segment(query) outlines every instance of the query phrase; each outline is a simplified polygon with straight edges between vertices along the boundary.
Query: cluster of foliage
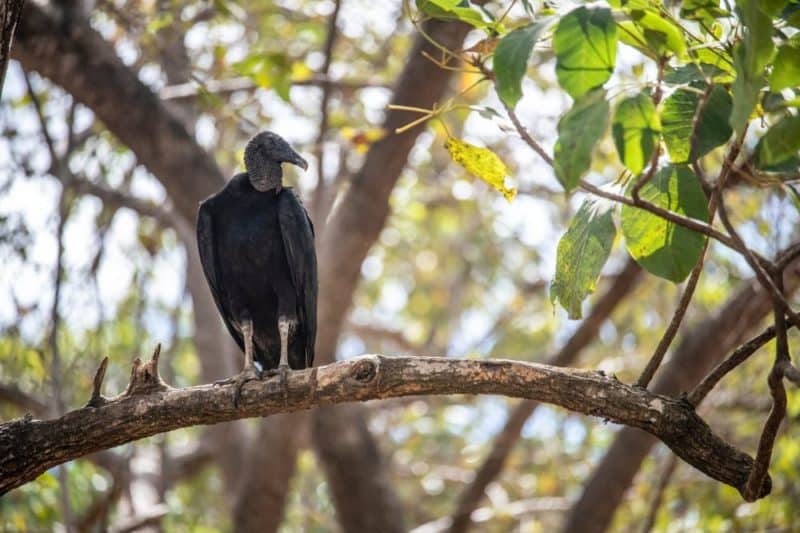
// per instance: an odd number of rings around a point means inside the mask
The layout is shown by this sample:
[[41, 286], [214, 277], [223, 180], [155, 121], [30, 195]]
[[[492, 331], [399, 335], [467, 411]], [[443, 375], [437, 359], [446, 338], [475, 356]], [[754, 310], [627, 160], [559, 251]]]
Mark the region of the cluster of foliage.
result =
[[[437, 18], [460, 20], [484, 31], [492, 52], [472, 55], [466, 61], [482, 67], [491, 56], [492, 71], [484, 70], [494, 79], [497, 94], [510, 113], [523, 96], [522, 85], [538, 44], [555, 56], [555, 72], [559, 85], [574, 101], [559, 120], [552, 167], [566, 193], [585, 186], [595, 150], [610, 130], [621, 167], [611, 190], [622, 188], [627, 196], [705, 223], [712, 221], [708, 206], [709, 185], [704, 167], [718, 166], [723, 153], [729, 167], [741, 148], [747, 152], [741, 167], [748, 177], [765, 186], [783, 189], [800, 199], [793, 182], [800, 176], [800, 66], [800, 3], [787, 0], [768, 1], [740, 0], [723, 10], [715, 0], [682, 1], [678, 12], [656, 0], [614, 0], [607, 6], [581, 6], [561, 15], [546, 9], [536, 14], [529, 2], [522, 2], [532, 21], [511, 30], [485, 10], [454, 0], [417, 0], [421, 13]], [[610, 200], [585, 199], [559, 244], [556, 273], [551, 294], [574, 318], [580, 318], [582, 301], [592, 292], [618, 235], [613, 195]], [[706, 249], [705, 236], [630, 203], [622, 206], [619, 224], [629, 255], [652, 274], [677, 283], [685, 280]], [[505, 166], [484, 149], [473, 147], [469, 158], [451, 148], [458, 141], [450, 139], [447, 146], [456, 161], [512, 198], [503, 184]], [[641, 68], [656, 76], [631, 83], [613, 78], [620, 44], [646, 58]]]

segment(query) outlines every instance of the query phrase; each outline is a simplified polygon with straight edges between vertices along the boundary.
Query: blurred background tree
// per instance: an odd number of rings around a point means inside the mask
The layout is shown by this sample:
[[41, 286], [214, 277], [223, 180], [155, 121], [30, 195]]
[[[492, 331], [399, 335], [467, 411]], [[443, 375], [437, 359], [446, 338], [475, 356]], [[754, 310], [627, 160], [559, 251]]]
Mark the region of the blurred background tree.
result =
[[[193, 229], [196, 204], [241, 168], [242, 149], [249, 136], [264, 128], [277, 131], [308, 157], [310, 170], [289, 176], [316, 220], [321, 279], [319, 363], [368, 352], [510, 358], [599, 369], [634, 382], [674, 313], [682, 287], [643, 273], [616, 245], [579, 323], [551, 303], [548, 288], [555, 275], [557, 245], [579, 203], [564, 194], [552, 170], [516, 134], [493, 87], [474, 66], [453, 62], [443, 65], [443, 48], [490, 54], [497, 35], [553, 12], [547, 1], [487, 2], [470, 10], [496, 26], [476, 29], [452, 16], [433, 20], [407, 3], [390, 0], [218, 2], [112, 0], [29, 2], [20, 22], [2, 98], [0, 156], [0, 417], [55, 416], [83, 403], [91, 390], [91, 377], [101, 357], [110, 356], [108, 389], [122, 390], [129, 361], [162, 342], [165, 380], [179, 387], [233, 375], [241, 357], [224, 332], [197, 263]], [[143, 440], [56, 468], [0, 500], [3, 530], [326, 531], [479, 531], [620, 530], [788, 530], [798, 521], [796, 475], [800, 462], [800, 440], [792, 423], [782, 428], [772, 461], [773, 495], [754, 503], [681, 463], [641, 432], [606, 425], [553, 408], [493, 397], [439, 397], [378, 402], [179, 431]], [[714, 242], [673, 352], [654, 383], [662, 393], [689, 390], [707, 370], [766, 322], [770, 300], [751, 282], [752, 272], [741, 257]], [[766, 381], [771, 359], [766, 348], [714, 391], [700, 412], [718, 432], [744, 450], [754, 450], [769, 403]], [[727, 199], [749, 246], [770, 257], [797, 239], [798, 211], [791, 189], [740, 180]], [[553, 49], [543, 40], [524, 81], [516, 115], [550, 154], [570, 98], [558, 88]], [[509, 167], [518, 196], [511, 202], [452, 163], [444, 143], [453, 136], [494, 150]], [[652, 86], [658, 74], [648, 55], [622, 47], [612, 79], [617, 88]], [[610, 182], [621, 170], [610, 135], [596, 145], [591, 176]], [[444, 105], [449, 112], [397, 133], [420, 116], [389, 104], [429, 109]], [[725, 153], [717, 149], [702, 159], [705, 168], [719, 168]], [[800, 416], [800, 399], [790, 393], [789, 419]]]

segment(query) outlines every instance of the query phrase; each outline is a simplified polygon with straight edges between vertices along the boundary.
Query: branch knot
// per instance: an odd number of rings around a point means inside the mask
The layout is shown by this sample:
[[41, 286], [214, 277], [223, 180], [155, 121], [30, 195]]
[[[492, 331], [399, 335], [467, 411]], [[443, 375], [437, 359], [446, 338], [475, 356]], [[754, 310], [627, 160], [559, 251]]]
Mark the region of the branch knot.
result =
[[146, 363], [142, 363], [138, 357], [134, 360], [132, 368], [130, 382], [122, 396], [128, 396], [151, 393], [166, 390], [170, 387], [161, 379], [158, 369], [158, 362], [162, 345], [158, 344], [150, 361]]
[[371, 382], [377, 375], [378, 371], [376, 362], [371, 359], [364, 358], [358, 361], [351, 370], [351, 377], [364, 384]]

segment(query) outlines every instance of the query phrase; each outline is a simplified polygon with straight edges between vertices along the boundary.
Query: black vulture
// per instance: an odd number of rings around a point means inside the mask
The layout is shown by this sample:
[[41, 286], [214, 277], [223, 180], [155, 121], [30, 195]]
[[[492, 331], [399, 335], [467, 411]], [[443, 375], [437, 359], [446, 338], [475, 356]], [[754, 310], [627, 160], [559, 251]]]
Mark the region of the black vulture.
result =
[[312, 367], [316, 332], [317, 272], [313, 224], [294, 190], [282, 184], [282, 163], [288, 162], [307, 170], [307, 163], [282, 137], [266, 130], [252, 138], [245, 149], [244, 158], [246, 172], [235, 175], [221, 191], [201, 203], [198, 214], [197, 235], [201, 263], [216, 304], [229, 332], [246, 355], [243, 372], [221, 383], [237, 383], [234, 401], [237, 406], [242, 385], [247, 381], [261, 378], [265, 370], [269, 375], [280, 374], [285, 379], [287, 370]]

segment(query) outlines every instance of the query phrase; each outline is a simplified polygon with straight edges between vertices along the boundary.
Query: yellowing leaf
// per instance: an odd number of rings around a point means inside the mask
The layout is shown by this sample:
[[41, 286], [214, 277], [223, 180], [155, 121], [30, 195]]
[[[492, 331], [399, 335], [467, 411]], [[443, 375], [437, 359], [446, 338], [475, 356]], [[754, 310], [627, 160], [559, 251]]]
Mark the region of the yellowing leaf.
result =
[[507, 168], [501, 159], [491, 150], [473, 145], [450, 136], [445, 145], [454, 161], [458, 163], [470, 173], [483, 180], [503, 194], [508, 201], [512, 201], [517, 193], [515, 188], [506, 187], [505, 178], [508, 174]]

